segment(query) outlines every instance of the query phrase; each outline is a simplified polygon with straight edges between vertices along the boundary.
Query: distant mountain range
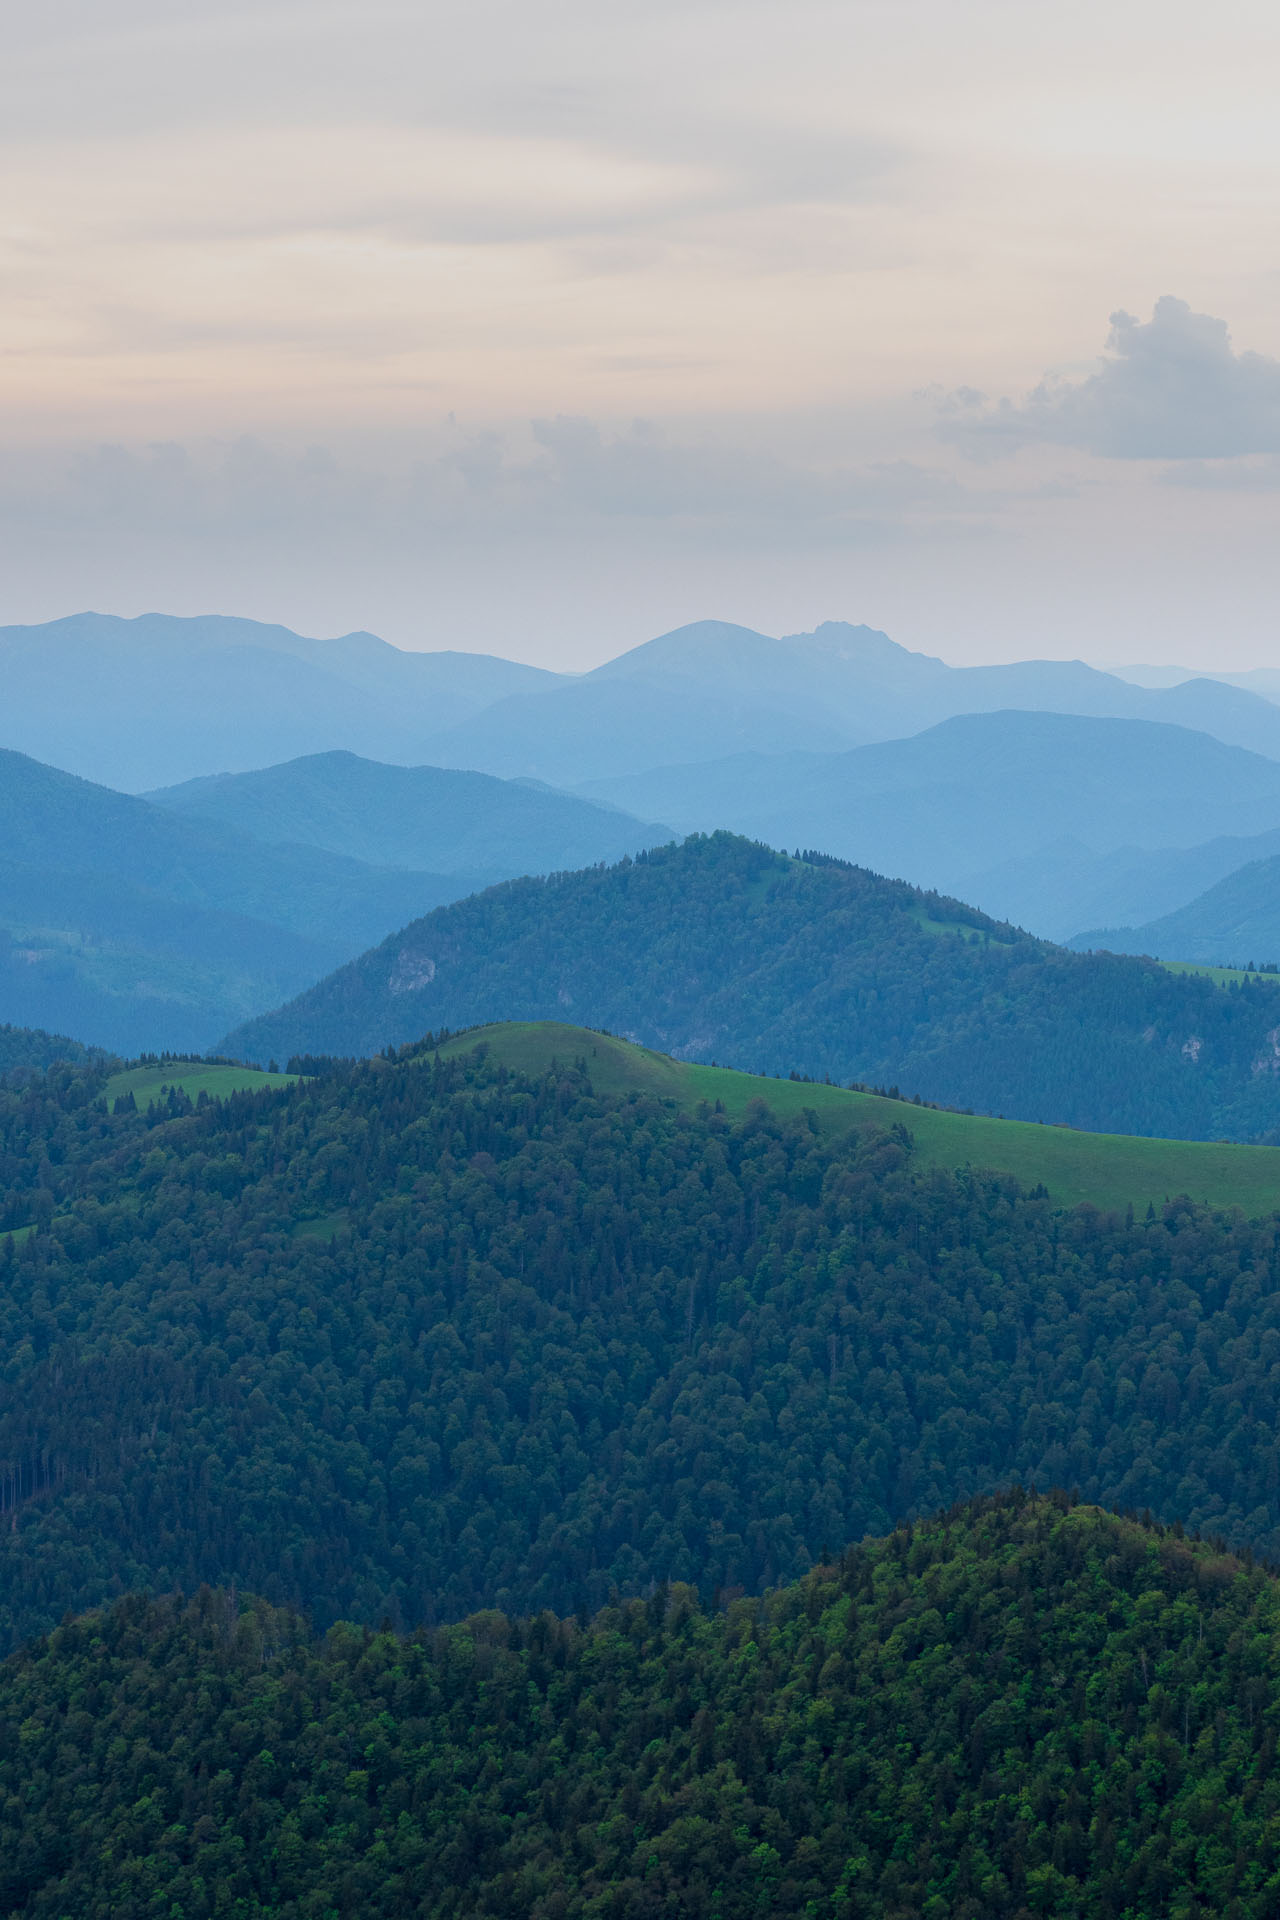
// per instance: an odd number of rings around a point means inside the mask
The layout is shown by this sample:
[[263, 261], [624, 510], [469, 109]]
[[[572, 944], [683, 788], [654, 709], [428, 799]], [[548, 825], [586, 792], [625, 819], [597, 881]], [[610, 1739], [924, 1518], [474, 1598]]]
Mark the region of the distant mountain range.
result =
[[579, 791], [667, 821], [684, 832], [722, 826], [782, 846], [814, 846], [892, 876], [965, 896], [989, 912], [1059, 939], [1090, 925], [1181, 905], [1232, 867], [1269, 850], [1280, 825], [1280, 763], [1189, 729], [1152, 722], [1021, 712], [959, 716], [911, 738], [830, 754], [747, 755], [589, 783]]
[[[885, 873], [963, 897], [1046, 938], [1075, 942], [1085, 929], [1111, 929], [1116, 939], [1184, 939], [1182, 923], [1162, 924], [1244, 867], [1280, 851], [1280, 676], [1265, 670], [1207, 678], [1155, 667], [1107, 674], [1076, 660], [955, 669], [867, 627], [834, 622], [780, 639], [718, 621], [697, 622], [638, 646], [584, 675], [562, 675], [484, 655], [406, 652], [363, 632], [321, 641], [244, 619], [80, 615], [38, 627], [0, 628], [1, 744], [103, 783], [140, 791], [160, 810], [298, 852], [279, 879], [209, 897], [179, 890], [165, 933], [181, 975], [133, 982], [98, 953], [90, 970], [109, 994], [205, 1008], [227, 997], [203, 976], [237, 980], [228, 1000], [247, 1012], [306, 980], [424, 906], [517, 874], [580, 867], [686, 831], [738, 830], [774, 845], [815, 847]], [[66, 853], [43, 868], [17, 840], [2, 857], [13, 951], [43, 956], [10, 964], [11, 1015], [102, 1035], [95, 1002], [47, 1001], [42, 985], [62, 965], [84, 980], [88, 957], [40, 930], [81, 928], [123, 951], [147, 950], [150, 881], [123, 860], [101, 872]], [[1197, 915], [1194, 952], [1230, 958], [1244, 935], [1240, 914], [1216, 924], [1217, 895]], [[402, 882], [313, 869], [319, 854], [424, 876], [407, 903]], [[281, 946], [198, 918], [211, 911], [285, 930], [305, 945]], [[156, 1027], [155, 1045], [203, 1029], [203, 1014]], [[300, 886], [325, 903], [310, 918], [288, 904]], [[604, 808], [630, 816], [606, 826]]]
[[231, 1032], [222, 1049], [250, 1060], [304, 1054], [372, 1054], [431, 1032], [500, 1020], [566, 1020], [607, 1030], [678, 1056], [778, 1074], [797, 1067], [817, 1077], [888, 1084], [945, 1104], [1103, 1131], [1190, 1137], [1258, 1138], [1280, 1130], [1280, 1081], [1270, 1069], [1280, 1017], [1280, 985], [1261, 981], [1235, 993], [1139, 959], [1067, 953], [952, 901], [819, 856], [795, 859], [724, 833], [688, 840], [606, 869], [507, 884], [428, 914], [274, 1013]]
[[365, 632], [316, 641], [281, 627], [217, 616], [183, 619], [153, 613], [131, 621], [87, 612], [41, 626], [0, 628], [0, 676], [6, 693], [0, 744], [119, 788], [142, 792], [207, 774], [248, 771], [295, 757], [340, 749], [381, 761], [471, 769], [563, 786], [741, 753], [825, 752], [913, 735], [956, 715], [1012, 708], [1190, 726], [1226, 743], [1280, 759], [1280, 706], [1258, 693], [1208, 677], [1148, 689], [1075, 660], [959, 668], [899, 646], [878, 630], [836, 621], [779, 639], [718, 621], [697, 622], [638, 646], [584, 675], [563, 675], [485, 655], [402, 651]]
[[1237, 966], [1273, 964], [1280, 960], [1280, 856], [1280, 852], [1239, 867], [1181, 908], [1140, 925], [1098, 929], [1077, 936], [1070, 944], [1078, 950], [1094, 949]]
[[1007, 709], [1138, 720], [1195, 728], [1229, 744], [1280, 758], [1280, 708], [1258, 695], [1205, 679], [1166, 689], [1145, 690], [1078, 662], [1044, 661], [962, 668], [904, 649], [876, 630], [834, 621], [778, 640], [725, 623], [700, 622], [653, 640], [572, 681], [509, 697], [457, 724], [431, 743], [429, 758], [513, 776], [523, 773], [570, 785], [744, 752], [775, 754], [797, 748], [824, 751], [912, 736], [953, 716]]
[[0, 744], [112, 786], [135, 792], [209, 773], [254, 769], [300, 755], [340, 748], [387, 761], [422, 762], [426, 739], [509, 695], [555, 683], [557, 675], [517, 663], [469, 653], [402, 651], [366, 632], [314, 641], [277, 626], [218, 616], [189, 619], [153, 614], [130, 620], [87, 612], [40, 626], [0, 628], [0, 679], [5, 695]]
[[[124, 1052], [208, 1048], [229, 1023], [276, 1004], [429, 908], [508, 875], [614, 858], [667, 835], [608, 808], [479, 775], [373, 767], [348, 755], [267, 770], [240, 800], [248, 828], [236, 823], [235, 789], [215, 782], [205, 813], [197, 810], [188, 791], [162, 806], [85, 781], [16, 753], [0, 751], [0, 1017], [22, 1026], [48, 1028]], [[363, 812], [363, 860], [325, 841], [351, 837]], [[395, 789], [378, 815], [372, 798], [380, 783]], [[448, 857], [449, 871], [431, 871], [424, 862], [438, 852]], [[482, 865], [470, 873], [457, 862], [471, 852]]]
[[343, 751], [306, 757], [246, 774], [208, 776], [147, 794], [149, 801], [185, 818], [212, 820], [268, 843], [310, 846], [371, 864], [458, 875], [483, 884], [521, 874], [580, 867], [674, 837], [669, 827], [636, 819], [607, 801], [596, 802], [524, 781], [505, 781], [490, 775], [425, 766], [405, 767], [373, 762]]

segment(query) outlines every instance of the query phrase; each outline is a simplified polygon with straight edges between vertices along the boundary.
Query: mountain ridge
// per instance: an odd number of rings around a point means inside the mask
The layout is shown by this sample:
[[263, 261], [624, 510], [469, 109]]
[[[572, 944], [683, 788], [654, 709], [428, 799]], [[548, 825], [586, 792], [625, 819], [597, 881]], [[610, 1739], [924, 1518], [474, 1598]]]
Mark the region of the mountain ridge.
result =
[[[0, 1012], [21, 1025], [71, 1031], [122, 1053], [208, 1048], [229, 1023], [278, 1003], [426, 909], [523, 869], [615, 856], [658, 832], [615, 812], [473, 775], [382, 768], [362, 762], [364, 787], [430, 790], [434, 824], [420, 819], [418, 844], [448, 857], [450, 871], [370, 862], [322, 842], [316, 785], [292, 794], [293, 811], [275, 842], [234, 822], [154, 804], [0, 748], [0, 823], [9, 829], [0, 863]], [[491, 864], [473, 873], [462, 864], [468, 847]], [[292, 776], [274, 768], [277, 789]], [[397, 851], [413, 852], [413, 830]]]
[[[1197, 891], [1195, 846], [1239, 836], [1242, 820], [1268, 832], [1280, 829], [1280, 790], [1275, 761], [1198, 732], [1151, 721], [1012, 711], [955, 716], [920, 734], [825, 755], [809, 753], [743, 756], [585, 783], [575, 790], [669, 822], [680, 833], [725, 828], [785, 846], [816, 846], [875, 870], [973, 899], [986, 911], [1044, 934], [1073, 935], [1087, 922], [1090, 898], [1107, 897], [1112, 855], [1158, 853], [1177, 872], [1174, 850], [1188, 849], [1185, 901]], [[1056, 886], [1052, 851], [1064, 845], [1082, 848], [1078, 871]]]
[[257, 1061], [303, 1054], [372, 1054], [431, 1032], [497, 1020], [574, 1020], [686, 1059], [887, 1085], [942, 1103], [1033, 1121], [1060, 1121], [1101, 1132], [1258, 1140], [1280, 1126], [1280, 1084], [1252, 1067], [1269, 1053], [1268, 1032], [1280, 1022], [1280, 999], [1264, 984], [1243, 998], [1139, 960], [1068, 953], [951, 900], [821, 855], [793, 858], [724, 832], [652, 851], [616, 866], [505, 884], [426, 915], [284, 1006], [231, 1032], [219, 1050]]
[[837, 621], [779, 639], [721, 621], [696, 622], [630, 649], [584, 674], [559, 674], [495, 656], [398, 648], [363, 631], [324, 641], [232, 616], [79, 615], [37, 626], [0, 628], [0, 663], [8, 697], [1, 743], [123, 789], [149, 790], [219, 771], [241, 772], [303, 755], [339, 749], [408, 765], [431, 762], [509, 777], [530, 775], [558, 786], [741, 750], [829, 750], [917, 733], [955, 714], [1011, 706], [1194, 725], [1223, 740], [1280, 759], [1280, 706], [1242, 687], [1204, 678], [1153, 691], [1074, 660], [957, 668], [901, 646], [876, 629]]
[[1222, 965], [1271, 964], [1280, 958], [1280, 853], [1237, 867], [1188, 903], [1144, 925], [1096, 930], [1079, 935], [1071, 944], [1078, 950], [1103, 949], [1123, 953], [1160, 953], [1163, 957]]
[[492, 775], [427, 766], [399, 767], [334, 750], [246, 773], [205, 776], [142, 796], [153, 804], [187, 817], [217, 820], [269, 843], [311, 845], [371, 864], [469, 876], [479, 885], [528, 872], [577, 867], [672, 837], [669, 827], [638, 820], [610, 803], [595, 803], [528, 781], [502, 781]]

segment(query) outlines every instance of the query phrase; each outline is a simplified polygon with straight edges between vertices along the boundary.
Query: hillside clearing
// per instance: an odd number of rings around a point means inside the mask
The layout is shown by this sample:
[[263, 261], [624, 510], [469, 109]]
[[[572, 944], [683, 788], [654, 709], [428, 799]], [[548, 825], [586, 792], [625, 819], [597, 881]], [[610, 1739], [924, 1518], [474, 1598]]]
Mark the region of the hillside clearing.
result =
[[254, 1068], [196, 1061], [170, 1060], [155, 1064], [150, 1063], [125, 1069], [110, 1078], [102, 1091], [110, 1104], [132, 1092], [140, 1109], [154, 1105], [164, 1090], [177, 1088], [194, 1102], [202, 1092], [213, 1098], [223, 1098], [240, 1091], [254, 1091], [293, 1084], [300, 1076], [268, 1072]]

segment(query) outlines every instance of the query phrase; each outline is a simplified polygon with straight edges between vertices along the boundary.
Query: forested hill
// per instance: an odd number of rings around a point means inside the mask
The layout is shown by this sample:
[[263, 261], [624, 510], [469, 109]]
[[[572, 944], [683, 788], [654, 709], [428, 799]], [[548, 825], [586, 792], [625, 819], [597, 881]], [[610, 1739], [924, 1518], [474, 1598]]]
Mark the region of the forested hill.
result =
[[595, 1618], [511, 1620], [495, 1612], [408, 1639], [341, 1625], [317, 1644], [295, 1616], [206, 1588], [189, 1602], [131, 1600], [72, 1623], [0, 1668], [0, 1908], [38, 1920], [75, 1914], [305, 1917], [339, 1913], [385, 1919], [741, 1920], [766, 1914], [808, 1920], [1028, 1920], [1037, 1913], [1095, 1920], [1270, 1920], [1280, 1903], [1276, 1578], [1203, 1545], [1080, 1506], [1012, 1495], [853, 1548], [788, 1591], [703, 1612], [687, 1587], [611, 1604]]
[[607, 1029], [684, 1058], [888, 1085], [947, 1105], [1104, 1131], [1199, 1138], [1258, 1139], [1280, 1133], [1280, 988], [1267, 983], [1226, 991], [1204, 978], [1177, 976], [1143, 959], [1066, 952], [940, 897], [813, 854], [794, 859], [724, 833], [689, 840], [610, 867], [510, 883], [426, 915], [278, 1011], [242, 1027], [221, 1044], [225, 1051], [264, 1061], [297, 1053], [364, 1054], [438, 1030], [497, 1020], [564, 1019]]
[[640, 1094], [600, 1094], [576, 1064], [524, 1077], [476, 1053], [438, 1060], [429, 1049], [343, 1067], [282, 1088], [109, 1112], [101, 1070], [65, 1067], [0, 1097], [6, 1212], [0, 1219], [0, 1630], [9, 1644], [129, 1588], [234, 1584], [314, 1617], [413, 1626], [488, 1608], [574, 1612], [668, 1579], [751, 1591], [796, 1578], [827, 1550], [1015, 1477], [1182, 1520], [1280, 1558], [1280, 1238], [1276, 1217], [1254, 1222], [1180, 1201], [1135, 1215], [1064, 1209], [1002, 1176], [919, 1166], [908, 1128], [827, 1132], [802, 1111], [782, 1120], [755, 1102], [737, 1118]]
[[91, 1048], [67, 1036], [5, 1023], [0, 1026], [0, 1075], [19, 1071], [37, 1071], [45, 1069], [57, 1062], [85, 1063], [96, 1058], [104, 1060], [108, 1057], [102, 1050]]

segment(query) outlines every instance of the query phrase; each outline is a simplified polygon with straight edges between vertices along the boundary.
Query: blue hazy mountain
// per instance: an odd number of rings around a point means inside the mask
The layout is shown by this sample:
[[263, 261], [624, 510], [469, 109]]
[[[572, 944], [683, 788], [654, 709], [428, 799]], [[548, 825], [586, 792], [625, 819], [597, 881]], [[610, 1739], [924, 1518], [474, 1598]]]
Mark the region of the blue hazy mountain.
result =
[[205, 1047], [227, 1026], [223, 1008], [269, 1006], [285, 981], [296, 991], [315, 975], [423, 910], [468, 889], [456, 878], [375, 867], [313, 847], [272, 848], [220, 823], [186, 818], [12, 752], [0, 751], [0, 818], [5, 830], [0, 866], [0, 1020], [53, 1029], [126, 1052]]
[[89, 612], [39, 626], [0, 628], [0, 682], [5, 689], [0, 744], [131, 792], [222, 770], [248, 770], [302, 754], [341, 748], [384, 759], [421, 762], [425, 739], [508, 695], [552, 684], [558, 676], [518, 663], [461, 652], [410, 653], [363, 632], [331, 640], [308, 639], [279, 626], [213, 616], [189, 619], [153, 614], [130, 620]]
[[1199, 670], [1182, 667], [1143, 665], [1139, 664], [1113, 669], [1119, 677], [1141, 687], [1154, 688], [1172, 687], [1199, 678], [1208, 678], [1255, 694], [1274, 703], [1280, 703], [1280, 670], [1270, 667], [1225, 672], [1210, 668]]
[[[636, 848], [661, 834], [610, 810], [473, 775], [442, 775], [439, 785], [454, 791], [453, 812], [484, 822], [484, 790], [491, 789], [487, 840], [476, 826], [468, 845], [485, 853], [487, 868], [471, 873], [455, 860], [448, 873], [364, 861], [316, 842], [276, 843], [229, 822], [119, 793], [9, 751], [0, 751], [0, 1022], [50, 1029], [125, 1052], [206, 1048], [232, 1023], [274, 1005], [424, 912], [502, 876], [574, 864], [586, 844], [592, 863]], [[433, 851], [446, 852], [445, 805], [438, 805]]]
[[1001, 863], [972, 878], [971, 891], [996, 917], [1011, 917], [1047, 938], [1069, 941], [1084, 928], [1140, 924], [1171, 914], [1240, 868], [1280, 852], [1279, 828], [1249, 836], [1221, 836], [1191, 847], [1141, 848], [1130, 846], [1099, 854], [1070, 839]]
[[203, 777], [146, 795], [151, 802], [186, 817], [216, 820], [263, 841], [318, 847], [375, 865], [503, 878], [610, 861], [673, 836], [667, 827], [639, 821], [616, 808], [527, 782], [502, 780], [490, 775], [425, 766], [407, 767], [374, 762], [344, 751], [305, 757], [253, 772]]
[[1123, 954], [1146, 954], [1163, 958], [1232, 966], [1267, 965], [1280, 961], [1280, 852], [1242, 866], [1175, 911], [1141, 924], [1097, 929], [1082, 934], [1069, 943], [1078, 950], [1098, 949]]
[[961, 669], [898, 645], [878, 630], [836, 621], [780, 639], [714, 620], [695, 623], [631, 649], [584, 675], [561, 675], [491, 656], [402, 650], [364, 632], [322, 641], [253, 621], [211, 616], [185, 620], [153, 613], [134, 620], [82, 613], [41, 626], [0, 628], [0, 675], [5, 691], [0, 744], [117, 787], [141, 791], [217, 772], [241, 772], [320, 752], [343, 750], [374, 760], [465, 768], [563, 785], [743, 752], [829, 751], [913, 735], [957, 714], [1012, 708], [1158, 721], [1195, 727], [1229, 743], [1280, 758], [1280, 706], [1241, 687], [1201, 678], [1168, 688], [1144, 688], [1076, 661], [1035, 661]]
[[[961, 894], [983, 909], [1041, 930], [1055, 909], [1056, 876], [1064, 846], [1098, 855], [1195, 847], [1207, 841], [1280, 828], [1280, 763], [1189, 729], [1142, 721], [1014, 711], [956, 717], [913, 737], [836, 754], [747, 755], [589, 783], [581, 791], [668, 821], [681, 832], [725, 827], [777, 845], [815, 847], [912, 883]], [[996, 867], [1001, 879], [984, 898], [984, 881]]]
[[650, 641], [577, 678], [507, 698], [449, 728], [429, 744], [431, 760], [572, 785], [746, 752], [827, 751], [910, 736], [956, 715], [1010, 709], [1144, 720], [1199, 729], [1225, 742], [1280, 759], [1280, 708], [1252, 693], [1205, 679], [1151, 691], [1076, 661], [1033, 661], [962, 669], [902, 647], [877, 630], [835, 621], [779, 640], [722, 622], [699, 622]]

